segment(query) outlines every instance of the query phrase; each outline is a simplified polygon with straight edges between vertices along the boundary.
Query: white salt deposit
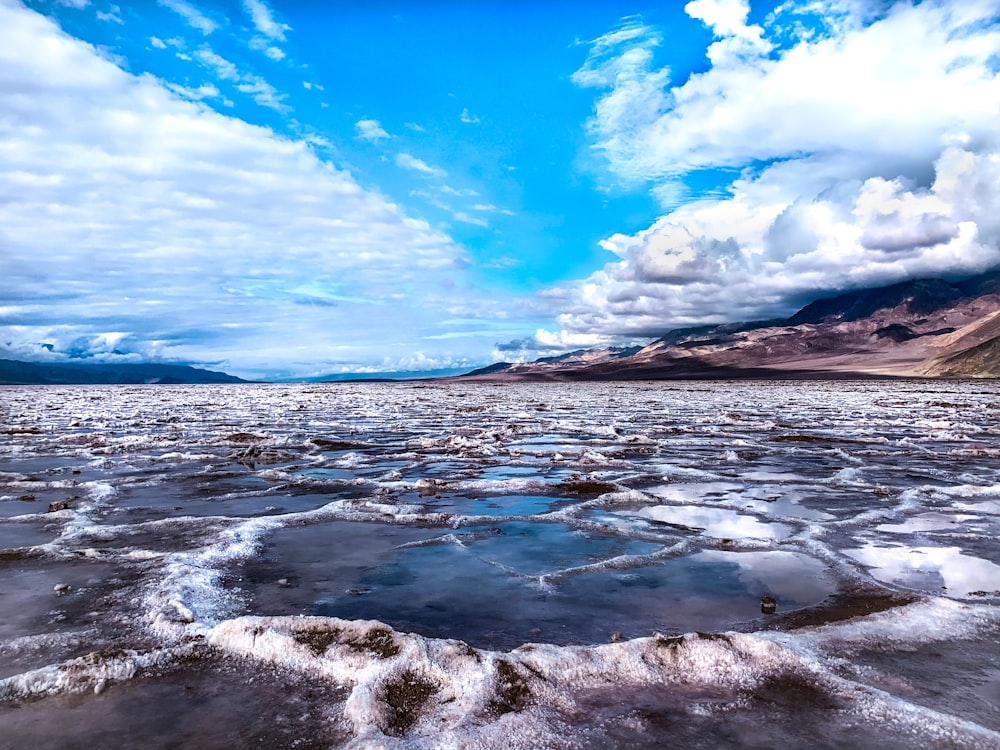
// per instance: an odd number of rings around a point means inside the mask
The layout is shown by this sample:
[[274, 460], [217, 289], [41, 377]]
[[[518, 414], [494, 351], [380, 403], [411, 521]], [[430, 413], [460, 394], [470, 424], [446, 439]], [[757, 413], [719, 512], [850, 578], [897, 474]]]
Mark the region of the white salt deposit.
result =
[[[1000, 651], [1000, 460], [994, 388], [983, 383], [677, 383], [492, 385], [443, 383], [285, 386], [15, 387], [0, 391], [10, 431], [0, 445], [0, 592], [8, 612], [0, 629], [0, 735], [31, 746], [28, 711], [60, 721], [68, 694], [122, 702], [170, 684], [170, 674], [215, 676], [219, 659], [230, 673], [280, 675], [287, 687], [253, 709], [276, 725], [290, 716], [304, 717], [314, 736], [337, 735], [349, 747], [806, 746], [820, 739], [828, 746], [1000, 748]], [[105, 741], [120, 745], [129, 733], [124, 719], [106, 726]], [[922, 648], [946, 654], [937, 661], [911, 656]], [[761, 597], [775, 600], [776, 614], [764, 614]], [[963, 403], [960, 415], [939, 404]]]

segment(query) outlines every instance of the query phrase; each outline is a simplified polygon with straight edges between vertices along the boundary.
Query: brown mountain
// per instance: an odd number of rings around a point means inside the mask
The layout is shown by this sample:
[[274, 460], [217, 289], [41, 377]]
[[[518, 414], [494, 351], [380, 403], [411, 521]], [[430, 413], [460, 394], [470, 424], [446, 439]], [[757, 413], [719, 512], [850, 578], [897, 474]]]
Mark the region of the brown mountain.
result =
[[995, 271], [958, 282], [927, 278], [878, 288], [853, 291], [812, 302], [786, 320], [739, 323], [675, 330], [636, 352], [623, 357], [619, 351], [595, 351], [523, 364], [497, 365], [465, 376], [478, 379], [583, 380], [762, 377], [775, 378], [929, 376], [1000, 377], [1000, 272]]

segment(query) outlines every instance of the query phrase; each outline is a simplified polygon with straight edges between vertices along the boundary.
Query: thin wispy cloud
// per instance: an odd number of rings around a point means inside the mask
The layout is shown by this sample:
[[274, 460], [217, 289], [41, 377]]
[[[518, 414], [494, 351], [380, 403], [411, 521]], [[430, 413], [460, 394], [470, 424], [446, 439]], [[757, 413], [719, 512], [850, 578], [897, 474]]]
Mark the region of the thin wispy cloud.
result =
[[480, 195], [477, 191], [467, 188], [457, 189], [447, 185], [443, 185], [438, 188], [441, 193], [461, 197], [474, 197]]
[[280, 61], [286, 57], [286, 53], [278, 47], [271, 44], [268, 39], [261, 37], [255, 37], [250, 40], [249, 45], [251, 49], [262, 52], [269, 58], [275, 61]]
[[263, 78], [254, 74], [242, 73], [235, 64], [219, 55], [206, 46], [202, 46], [194, 54], [197, 60], [215, 72], [219, 79], [233, 83], [237, 91], [251, 96], [255, 102], [262, 106], [268, 107], [277, 111], [284, 111], [288, 108], [284, 103], [285, 96]]
[[484, 227], [489, 227], [489, 222], [484, 218], [471, 215], [465, 212], [460, 211], [453, 214], [453, 219], [459, 222]]
[[96, 14], [96, 18], [101, 21], [108, 23], [114, 23], [120, 25], [124, 24], [124, 22], [120, 15], [121, 10], [119, 6], [115, 5], [111, 5], [107, 11], [98, 11]]
[[421, 173], [429, 176], [442, 177], [447, 176], [447, 171], [427, 164], [426, 162], [407, 153], [398, 153], [395, 158], [395, 163], [401, 168]]
[[243, 7], [250, 16], [253, 24], [257, 31], [269, 38], [278, 41], [286, 41], [285, 32], [293, 29], [287, 24], [278, 22], [274, 19], [273, 12], [263, 0], [243, 0]]
[[157, 0], [159, 4], [173, 11], [183, 17], [188, 25], [206, 35], [210, 34], [218, 28], [218, 24], [206, 16], [193, 4], [184, 0]]

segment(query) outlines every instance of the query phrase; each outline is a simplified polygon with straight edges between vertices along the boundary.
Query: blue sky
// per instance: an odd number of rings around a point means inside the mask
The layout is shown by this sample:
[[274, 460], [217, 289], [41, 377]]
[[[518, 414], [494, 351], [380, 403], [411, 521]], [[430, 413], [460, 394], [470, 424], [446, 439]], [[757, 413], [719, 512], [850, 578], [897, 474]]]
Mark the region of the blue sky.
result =
[[466, 368], [585, 347], [644, 342], [676, 326], [786, 315], [819, 293], [925, 276], [971, 274], [1000, 263], [1000, 2], [986, 1], [903, 3], [834, 0], [749, 4], [742, 0], [696, 0], [690, 3], [576, 2], [307, 2], [300, 0], [0, 0], [0, 357], [35, 360], [190, 362], [256, 378], [301, 377], [340, 372]]

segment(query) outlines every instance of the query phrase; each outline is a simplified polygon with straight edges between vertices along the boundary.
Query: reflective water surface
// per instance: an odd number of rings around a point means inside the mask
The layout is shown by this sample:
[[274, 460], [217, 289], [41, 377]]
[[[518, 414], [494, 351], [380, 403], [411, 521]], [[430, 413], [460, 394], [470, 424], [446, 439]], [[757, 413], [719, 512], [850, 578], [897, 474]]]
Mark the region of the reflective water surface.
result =
[[440, 382], [308, 385], [21, 387], [0, 388], [0, 747], [140, 746], [254, 747], [659, 747], [668, 741], [694, 747], [1000, 747], [1000, 388], [990, 381], [772, 383], [480, 384]]

